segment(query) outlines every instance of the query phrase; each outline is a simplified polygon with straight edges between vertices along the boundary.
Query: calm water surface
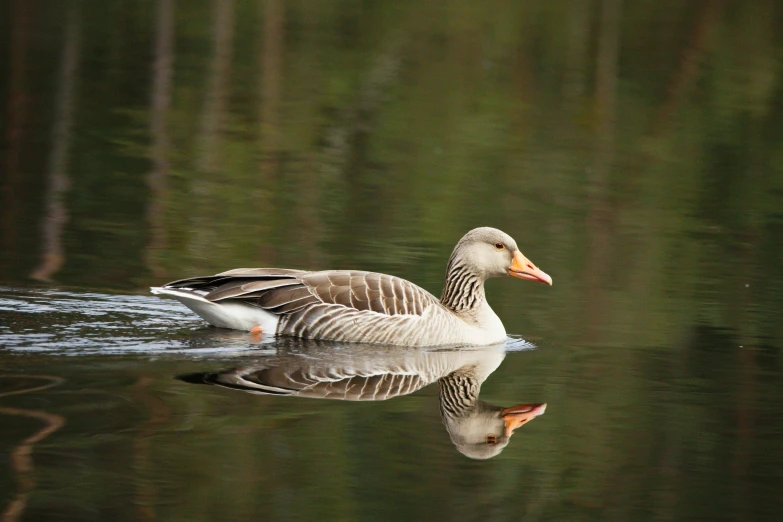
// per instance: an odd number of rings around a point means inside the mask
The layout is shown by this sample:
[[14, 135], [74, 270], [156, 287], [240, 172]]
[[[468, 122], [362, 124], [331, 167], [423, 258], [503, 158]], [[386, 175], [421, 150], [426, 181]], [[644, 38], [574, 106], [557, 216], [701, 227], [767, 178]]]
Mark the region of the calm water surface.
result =
[[[7, 0], [0, 24], [0, 520], [776, 520], [783, 509], [783, 272], [783, 6], [776, 0], [694, 2], [619, 0], [484, 3], [443, 1], [314, 2], [307, 0], [142, 0]], [[511, 233], [527, 256], [555, 279], [551, 288], [511, 279], [488, 282], [487, 298], [512, 335], [505, 347], [419, 351], [268, 339], [210, 328], [176, 302], [148, 295], [148, 286], [237, 267], [345, 268], [386, 272], [406, 278], [439, 295], [449, 251], [466, 231], [487, 224]], [[468, 365], [486, 370], [474, 416], [442, 419], [438, 391], [446, 369]], [[502, 407], [546, 403], [546, 411], [485, 451], [467, 445], [466, 433], [486, 431]], [[280, 380], [314, 374], [352, 375], [351, 385], [281, 397]], [[360, 384], [385, 400], [337, 401]]]

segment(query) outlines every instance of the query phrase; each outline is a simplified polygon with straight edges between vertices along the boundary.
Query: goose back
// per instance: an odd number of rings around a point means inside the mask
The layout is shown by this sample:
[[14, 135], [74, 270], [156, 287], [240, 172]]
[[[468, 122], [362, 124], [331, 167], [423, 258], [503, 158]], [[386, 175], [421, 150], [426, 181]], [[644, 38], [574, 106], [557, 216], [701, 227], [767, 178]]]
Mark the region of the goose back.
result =
[[[163, 286], [162, 290], [171, 289], [197, 294], [201, 299], [216, 304], [237, 303], [261, 309], [277, 316], [276, 331], [272, 333], [315, 339], [390, 344], [428, 345], [458, 343], [465, 337], [459, 329], [463, 325], [429, 292], [406, 280], [390, 275], [364, 271], [338, 270], [311, 272], [281, 269], [237, 269], [210, 276], [178, 280]], [[189, 305], [187, 299], [181, 299], [184, 304]]]

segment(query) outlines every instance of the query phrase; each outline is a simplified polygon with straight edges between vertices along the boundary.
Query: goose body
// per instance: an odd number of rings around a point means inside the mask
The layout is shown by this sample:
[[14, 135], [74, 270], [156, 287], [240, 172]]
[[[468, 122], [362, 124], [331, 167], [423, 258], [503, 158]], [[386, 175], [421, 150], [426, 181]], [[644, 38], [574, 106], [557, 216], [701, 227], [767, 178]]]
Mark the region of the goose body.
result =
[[443, 292], [440, 299], [409, 281], [391, 275], [351, 270], [308, 271], [270, 268], [236, 269], [210, 276], [183, 279], [150, 289], [154, 293], [175, 297], [213, 326], [313, 339], [409, 346], [466, 345], [486, 345], [505, 341], [506, 333], [502, 323], [486, 301], [483, 282], [488, 278], [507, 275], [551, 284], [552, 280], [522, 255], [511, 237], [496, 229], [482, 227], [471, 231], [460, 240], [450, 257]]
[[354, 401], [371, 401], [386, 400], [410, 394], [434, 382], [438, 382], [441, 418], [452, 441], [460, 452], [472, 458], [485, 459], [496, 455], [507, 445], [514, 430], [543, 413], [547, 404], [521, 404], [507, 408], [490, 404], [479, 399], [481, 385], [498, 367], [506, 355], [506, 343], [480, 347], [426, 351], [408, 347], [386, 347], [379, 351], [377, 345], [347, 344], [335, 351], [334, 346], [315, 342], [290, 340], [294, 347], [279, 344], [276, 355], [259, 357], [241, 367], [225, 370], [184, 375], [178, 378], [189, 383], [213, 385], [254, 394]]

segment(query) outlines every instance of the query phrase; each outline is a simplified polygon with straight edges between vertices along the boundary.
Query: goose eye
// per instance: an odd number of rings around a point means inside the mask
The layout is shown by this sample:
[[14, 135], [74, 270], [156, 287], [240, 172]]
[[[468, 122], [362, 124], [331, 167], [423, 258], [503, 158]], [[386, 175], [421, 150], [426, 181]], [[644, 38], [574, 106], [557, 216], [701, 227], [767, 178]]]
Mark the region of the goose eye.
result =
[[498, 242], [494, 244], [494, 247], [498, 250], [502, 250], [506, 247], [505, 246], [502, 242]]
[[490, 445], [494, 445], [497, 444], [497, 437], [494, 435], [488, 435], [485, 440], [486, 444]]

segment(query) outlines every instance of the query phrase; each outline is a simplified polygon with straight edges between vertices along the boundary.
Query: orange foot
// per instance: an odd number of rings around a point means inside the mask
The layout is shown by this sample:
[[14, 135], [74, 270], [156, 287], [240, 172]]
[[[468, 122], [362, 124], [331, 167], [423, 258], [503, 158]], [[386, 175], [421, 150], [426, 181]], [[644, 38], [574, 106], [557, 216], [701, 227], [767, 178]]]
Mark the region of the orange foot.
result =
[[263, 333], [263, 330], [261, 326], [257, 325], [250, 330], [250, 334], [251, 333], [255, 335], [259, 335]]

